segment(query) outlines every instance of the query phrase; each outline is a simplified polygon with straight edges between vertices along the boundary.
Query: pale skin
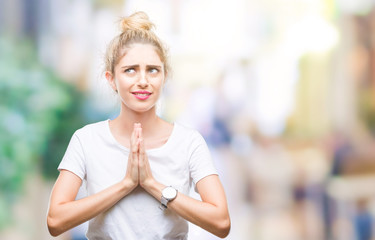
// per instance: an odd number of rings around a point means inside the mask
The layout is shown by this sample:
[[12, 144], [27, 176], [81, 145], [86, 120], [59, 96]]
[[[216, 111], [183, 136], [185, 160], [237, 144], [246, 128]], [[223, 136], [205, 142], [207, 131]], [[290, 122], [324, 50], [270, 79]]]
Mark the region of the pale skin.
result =
[[[148, 149], [159, 147], [167, 141], [173, 129], [173, 125], [163, 120], [156, 115], [155, 104], [159, 96], [164, 83], [165, 75], [163, 65], [153, 46], [149, 44], [133, 44], [126, 49], [126, 53], [115, 67], [115, 73], [106, 72], [106, 77], [112, 88], [117, 91], [121, 100], [121, 110], [119, 116], [110, 122], [111, 131], [117, 141], [130, 149], [127, 168], [123, 180], [100, 192], [79, 200], [75, 199], [82, 182], [80, 178], [72, 172], [65, 170], [61, 171], [52, 191], [47, 219], [48, 228], [52, 236], [56, 236], [86, 221], [111, 208], [120, 200], [132, 192], [135, 187], [140, 186], [156, 199], [160, 201], [162, 189], [166, 187], [153, 177], [146, 151]], [[223, 238], [228, 235], [230, 228], [230, 221], [225, 193], [218, 175], [209, 175], [199, 181], [196, 185], [202, 201], [197, 200], [179, 192], [176, 198], [168, 204], [168, 209], [175, 212], [183, 218], [195, 224], [219, 237]], [[141, 100], [135, 97], [134, 92], [141, 90], [151, 92], [149, 99]]]

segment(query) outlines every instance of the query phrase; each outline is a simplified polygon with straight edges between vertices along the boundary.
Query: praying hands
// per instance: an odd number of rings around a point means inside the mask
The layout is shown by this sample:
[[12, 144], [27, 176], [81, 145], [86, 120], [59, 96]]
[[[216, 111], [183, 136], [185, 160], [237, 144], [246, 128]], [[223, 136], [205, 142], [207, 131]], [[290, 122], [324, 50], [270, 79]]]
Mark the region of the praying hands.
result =
[[130, 141], [130, 152], [128, 160], [127, 171], [125, 176], [124, 181], [131, 186], [131, 189], [133, 189], [139, 185], [147, 190], [147, 186], [151, 184], [154, 180], [148, 159], [145, 149], [144, 141], [142, 135], [142, 128], [140, 123], [135, 123], [134, 126]]

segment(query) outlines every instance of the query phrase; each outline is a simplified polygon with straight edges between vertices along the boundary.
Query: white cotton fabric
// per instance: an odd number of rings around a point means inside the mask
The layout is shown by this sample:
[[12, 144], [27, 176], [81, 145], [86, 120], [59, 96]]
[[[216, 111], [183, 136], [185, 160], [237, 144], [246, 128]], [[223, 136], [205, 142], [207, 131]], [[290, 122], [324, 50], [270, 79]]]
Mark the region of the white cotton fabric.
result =
[[[89, 226], [86, 236], [91, 240], [116, 240], [187, 239], [188, 229], [188, 222], [168, 209], [164, 212], [159, 209], [160, 201], [147, 193], [140, 187], [138, 187], [121, 200], [112, 208], [89, 221]], [[100, 122], [88, 125], [76, 131], [72, 137], [65, 154], [58, 168], [60, 170], [64, 169], [72, 172], [86, 182], [87, 194], [92, 195], [101, 191], [122, 180], [126, 172], [129, 150], [117, 142], [110, 131], [108, 119]], [[202, 136], [196, 131], [175, 123], [171, 135], [166, 143], [159, 148], [146, 150], [154, 178], [162, 184], [175, 187], [179, 192], [188, 195], [191, 187], [204, 177], [217, 173], [212, 161], [210, 153], [206, 143]]]

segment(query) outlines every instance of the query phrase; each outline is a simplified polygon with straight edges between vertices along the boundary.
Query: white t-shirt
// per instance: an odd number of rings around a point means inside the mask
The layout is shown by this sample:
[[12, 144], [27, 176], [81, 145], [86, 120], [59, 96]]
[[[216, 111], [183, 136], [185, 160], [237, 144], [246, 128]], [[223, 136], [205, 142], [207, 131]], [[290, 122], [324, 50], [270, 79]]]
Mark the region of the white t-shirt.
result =
[[[109, 210], [90, 220], [86, 236], [91, 240], [113, 239], [118, 240], [187, 239], [188, 227], [187, 221], [168, 209], [164, 211], [159, 209], [160, 201], [153, 197], [139, 186]], [[88, 125], [76, 131], [72, 137], [65, 154], [58, 168], [68, 170], [74, 173], [86, 182], [87, 194], [91, 195], [99, 192], [122, 180], [126, 172], [129, 150], [117, 142], [110, 131], [108, 119], [100, 122]], [[206, 143], [202, 136], [196, 131], [175, 123], [171, 135], [166, 143], [160, 147], [146, 151], [154, 178], [162, 184], [175, 187], [179, 192], [188, 195], [190, 188], [202, 178], [217, 173], [212, 161], [210, 153]]]

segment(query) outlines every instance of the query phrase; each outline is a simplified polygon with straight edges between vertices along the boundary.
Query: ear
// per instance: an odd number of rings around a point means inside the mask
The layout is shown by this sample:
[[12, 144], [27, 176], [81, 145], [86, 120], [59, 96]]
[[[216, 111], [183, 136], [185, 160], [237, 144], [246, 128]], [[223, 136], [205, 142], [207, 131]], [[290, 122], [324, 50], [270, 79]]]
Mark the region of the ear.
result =
[[107, 71], [105, 72], [105, 76], [112, 89], [116, 92], [117, 92], [117, 88], [116, 84], [115, 79], [111, 72]]

